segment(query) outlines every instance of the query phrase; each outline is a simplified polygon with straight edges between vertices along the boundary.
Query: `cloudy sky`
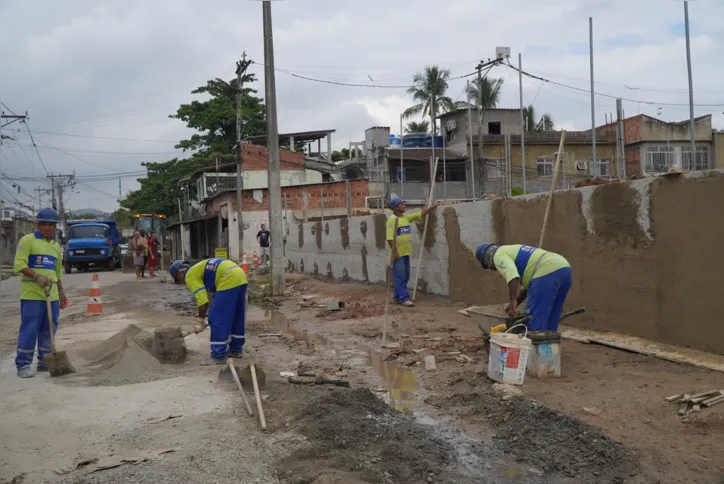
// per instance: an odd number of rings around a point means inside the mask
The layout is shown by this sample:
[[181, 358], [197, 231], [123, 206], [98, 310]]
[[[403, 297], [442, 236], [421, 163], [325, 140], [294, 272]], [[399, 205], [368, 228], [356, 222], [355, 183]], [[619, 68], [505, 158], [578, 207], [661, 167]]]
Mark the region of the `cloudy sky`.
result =
[[[412, 104], [403, 87], [350, 87], [300, 79], [290, 73], [325, 81], [380, 86], [407, 86], [416, 72], [433, 63], [451, 70], [453, 78], [471, 73], [479, 60], [494, 57], [496, 46], [510, 46], [515, 64], [521, 52], [525, 71], [585, 90], [589, 87], [588, 16], [594, 17], [596, 92], [632, 99], [624, 103], [626, 116], [644, 113], [668, 120], [688, 119], [688, 104], [683, 2], [676, 0], [445, 0], [280, 0], [273, 3], [279, 123], [281, 132], [336, 128], [335, 150], [362, 138], [366, 127], [385, 124], [399, 130], [399, 113]], [[80, 181], [66, 204], [73, 209], [92, 207], [110, 211], [117, 207], [120, 176], [122, 193], [137, 187], [136, 174], [142, 161], [164, 161], [174, 156], [174, 143], [190, 134], [182, 123], [167, 118], [180, 103], [191, 101], [190, 91], [212, 77], [233, 78], [235, 63], [243, 50], [258, 64], [250, 69], [259, 76], [258, 90], [263, 93], [263, 50], [261, 2], [250, 0], [65, 0], [0, 1], [0, 100], [15, 113], [27, 112], [44, 169], [23, 126], [6, 127], [2, 133], [18, 140], [4, 140], [1, 157], [3, 176], [0, 192], [5, 200], [37, 205], [37, 187], [47, 188], [45, 172], [75, 173]], [[720, 0], [694, 0], [690, 6], [696, 115], [713, 114], [715, 127], [724, 130], [724, 3]], [[554, 117], [558, 128], [590, 129], [590, 95], [543, 82], [523, 79], [524, 101]], [[517, 72], [498, 66], [490, 75], [504, 78], [502, 107], [519, 107]], [[615, 100], [601, 96], [596, 99], [597, 122], [615, 110]], [[450, 82], [450, 97], [462, 100], [464, 78]]]

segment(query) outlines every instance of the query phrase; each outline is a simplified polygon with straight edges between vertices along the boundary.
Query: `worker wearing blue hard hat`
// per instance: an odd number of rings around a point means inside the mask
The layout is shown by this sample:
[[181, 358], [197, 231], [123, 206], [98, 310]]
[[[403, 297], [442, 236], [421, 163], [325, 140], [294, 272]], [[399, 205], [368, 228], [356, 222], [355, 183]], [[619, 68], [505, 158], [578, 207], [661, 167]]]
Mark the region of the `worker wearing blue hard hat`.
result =
[[571, 267], [567, 260], [561, 255], [535, 247], [524, 245], [504, 245], [500, 246], [487, 242], [479, 245], [474, 255], [484, 269], [497, 270], [507, 281], [509, 292], [509, 304], [506, 309], [511, 318], [516, 315], [518, 307], [527, 299], [526, 310], [532, 317], [528, 324], [530, 331], [557, 331], [565, 300], [572, 284]]
[[[193, 295], [198, 306], [198, 316], [203, 321], [207, 314], [211, 333], [210, 340], [211, 353], [210, 358], [201, 362], [202, 365], [225, 364], [228, 356], [241, 359], [245, 336], [246, 295], [248, 285], [245, 271], [230, 259], [212, 258], [201, 261], [193, 266], [182, 260], [173, 261], [168, 271], [177, 284], [184, 283]], [[209, 303], [209, 293], [213, 293], [213, 302]]]
[[432, 205], [414, 213], [406, 214], [406, 202], [399, 197], [393, 196], [390, 201], [389, 206], [393, 213], [386, 221], [386, 238], [392, 253], [393, 261], [394, 297], [395, 302], [404, 306], [414, 306], [407, 291], [407, 287], [410, 277], [410, 257], [412, 253], [412, 236], [410, 223], [419, 220], [437, 207], [437, 205]]
[[59, 220], [59, 214], [52, 208], [42, 208], [36, 216], [36, 231], [21, 238], [18, 244], [14, 261], [14, 271], [21, 274], [21, 323], [18, 336], [16, 363], [17, 375], [22, 378], [29, 378], [35, 376], [31, 367], [37, 343], [37, 372], [48, 371], [43, 357], [51, 351], [51, 337], [47, 310], [46, 297], [50, 302], [53, 325], [53, 332], [57, 331], [59, 311], [67, 305], [67, 299], [64, 293], [62, 283], [62, 251], [55, 238], [57, 224]]

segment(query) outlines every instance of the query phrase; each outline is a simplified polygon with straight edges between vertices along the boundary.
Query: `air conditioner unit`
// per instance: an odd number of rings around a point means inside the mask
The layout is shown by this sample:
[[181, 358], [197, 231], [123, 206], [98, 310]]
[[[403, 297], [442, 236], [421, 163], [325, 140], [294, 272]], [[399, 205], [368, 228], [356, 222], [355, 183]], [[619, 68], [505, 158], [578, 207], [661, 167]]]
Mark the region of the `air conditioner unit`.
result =
[[585, 161], [577, 161], [576, 164], [576, 170], [579, 171], [585, 171], [587, 168], [587, 162]]

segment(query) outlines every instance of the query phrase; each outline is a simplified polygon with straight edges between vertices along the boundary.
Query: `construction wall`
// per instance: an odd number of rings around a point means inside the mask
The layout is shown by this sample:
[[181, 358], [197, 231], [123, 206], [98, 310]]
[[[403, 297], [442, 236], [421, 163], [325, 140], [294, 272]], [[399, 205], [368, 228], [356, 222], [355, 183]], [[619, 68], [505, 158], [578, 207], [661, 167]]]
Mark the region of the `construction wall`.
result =
[[[556, 192], [544, 246], [565, 256], [573, 268], [574, 284], [567, 302], [567, 309], [586, 306], [589, 313], [569, 320], [570, 324], [581, 327], [616, 331], [724, 354], [724, 327], [721, 323], [720, 304], [724, 259], [721, 255], [724, 225], [721, 209], [724, 205], [724, 172], [714, 172], [652, 178]], [[475, 247], [482, 241], [510, 244], [522, 243], [537, 245], [547, 198], [543, 194], [441, 207], [430, 221], [428, 237], [424, 244], [421, 240], [422, 224], [413, 224], [414, 255], [412, 265], [414, 274], [420, 249], [424, 245], [419, 291], [444, 295], [473, 304], [501, 303], [507, 299], [505, 282], [496, 272], [482, 270], [474, 258]], [[290, 227], [286, 255], [293, 270], [321, 277], [377, 283], [383, 283], [389, 255], [385, 248], [385, 215], [378, 215], [296, 225]]]

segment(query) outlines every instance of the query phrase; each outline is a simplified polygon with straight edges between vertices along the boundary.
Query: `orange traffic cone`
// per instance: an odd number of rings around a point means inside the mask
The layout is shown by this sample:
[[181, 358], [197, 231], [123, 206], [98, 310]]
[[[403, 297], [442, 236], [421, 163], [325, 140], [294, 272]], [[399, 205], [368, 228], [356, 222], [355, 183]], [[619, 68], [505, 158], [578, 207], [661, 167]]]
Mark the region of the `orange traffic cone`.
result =
[[92, 283], [90, 291], [89, 299], [87, 307], [87, 315], [103, 314], [102, 302], [102, 298], [99, 278], [98, 274], [94, 274], [92, 279]]
[[249, 271], [249, 269], [247, 259], [247, 255], [245, 251], [243, 254], [242, 260], [242, 264], [241, 266], [244, 272], [248, 273]]
[[253, 252], [253, 263], [254, 267], [257, 267], [259, 264], [258, 258], [257, 257], [255, 249]]

